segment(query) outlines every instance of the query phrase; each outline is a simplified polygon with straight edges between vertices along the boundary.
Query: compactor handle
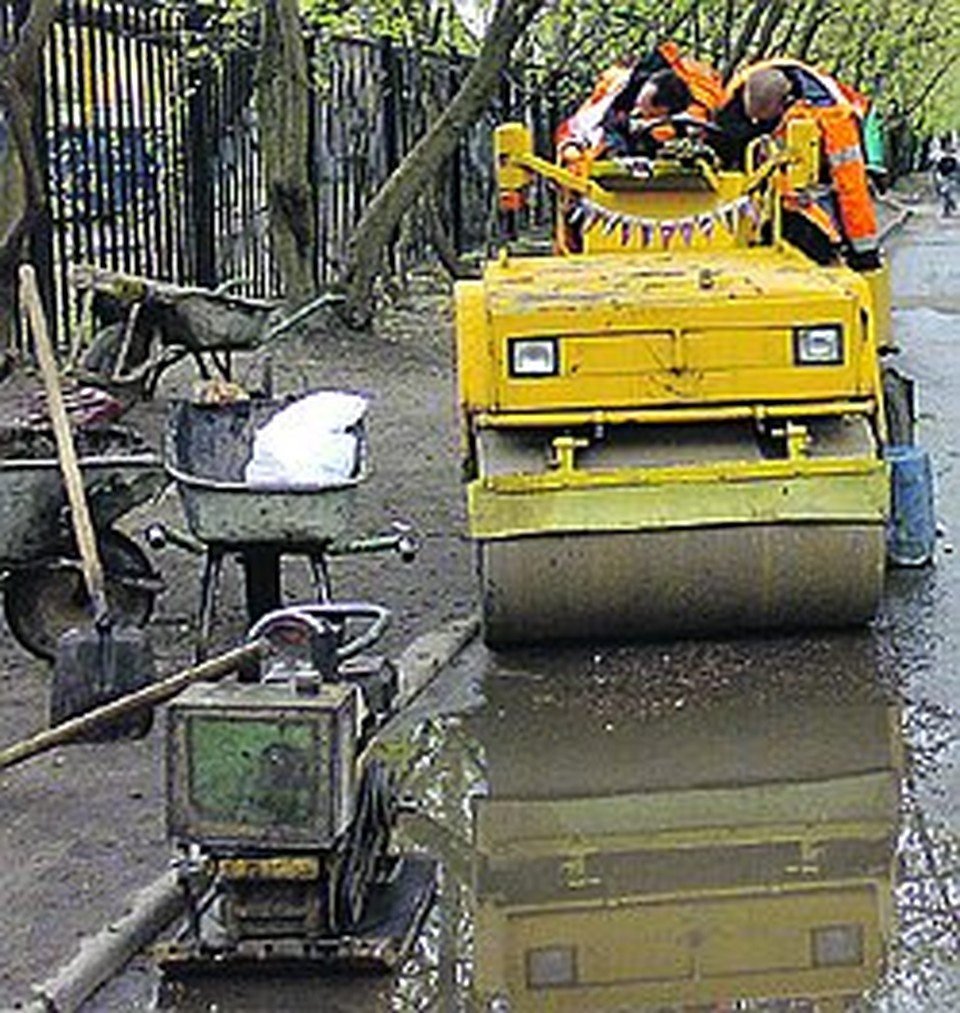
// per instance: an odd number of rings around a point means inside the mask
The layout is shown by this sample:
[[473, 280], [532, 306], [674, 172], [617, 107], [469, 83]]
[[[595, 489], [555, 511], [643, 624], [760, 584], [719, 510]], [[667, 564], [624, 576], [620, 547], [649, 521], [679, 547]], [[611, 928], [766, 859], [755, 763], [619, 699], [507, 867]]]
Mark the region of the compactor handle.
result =
[[300, 627], [306, 633], [323, 633], [323, 621], [333, 625], [343, 625], [351, 620], [366, 619], [369, 623], [359, 634], [336, 647], [336, 660], [343, 661], [358, 654], [379, 640], [389, 624], [391, 613], [385, 607], [370, 603], [348, 602], [344, 603], [319, 603], [301, 604], [271, 611], [262, 616], [249, 630], [247, 636], [248, 642], [263, 639], [269, 640], [271, 635], [281, 629]]

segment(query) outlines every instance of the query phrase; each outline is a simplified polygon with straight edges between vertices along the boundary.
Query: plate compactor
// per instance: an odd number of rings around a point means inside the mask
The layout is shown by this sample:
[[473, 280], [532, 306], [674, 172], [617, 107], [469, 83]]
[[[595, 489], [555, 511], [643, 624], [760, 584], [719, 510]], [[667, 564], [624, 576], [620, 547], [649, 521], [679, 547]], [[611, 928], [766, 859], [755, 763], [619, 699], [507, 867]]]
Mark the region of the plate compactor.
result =
[[820, 187], [819, 145], [812, 124], [795, 123], [783, 145], [764, 137], [748, 150], [745, 171], [725, 171], [696, 129], [681, 130], [652, 157], [584, 162], [574, 171], [534, 155], [528, 129], [516, 123], [497, 128], [496, 155], [502, 206], [514, 208], [537, 178], [558, 189], [559, 220], [552, 254], [517, 254], [505, 248], [478, 279], [458, 283], [456, 295], [458, 366], [470, 534], [478, 546], [485, 638], [491, 647], [555, 639], [630, 639], [737, 629], [853, 625], [872, 618], [881, 596], [892, 491], [886, 445], [912, 443], [907, 387], [880, 363], [889, 346], [889, 279], [886, 266], [860, 274], [839, 262], [826, 267], [812, 260], [783, 236], [786, 195], [816, 197]]
[[[390, 614], [379, 606], [360, 603], [328, 603], [285, 608], [267, 614], [254, 625], [249, 638], [266, 644], [261, 670], [228, 682], [195, 684], [169, 704], [167, 729], [167, 820], [169, 836], [179, 848], [178, 874], [185, 893], [187, 916], [176, 938], [157, 947], [160, 966], [167, 976], [249, 965], [259, 968], [293, 965], [313, 968], [339, 961], [389, 970], [405, 953], [434, 894], [435, 862], [394, 854], [390, 844], [398, 807], [389, 771], [373, 753], [371, 738], [393, 712], [398, 686], [396, 669], [383, 658], [359, 655], [382, 633]], [[359, 634], [347, 640], [353, 621], [364, 624]]]

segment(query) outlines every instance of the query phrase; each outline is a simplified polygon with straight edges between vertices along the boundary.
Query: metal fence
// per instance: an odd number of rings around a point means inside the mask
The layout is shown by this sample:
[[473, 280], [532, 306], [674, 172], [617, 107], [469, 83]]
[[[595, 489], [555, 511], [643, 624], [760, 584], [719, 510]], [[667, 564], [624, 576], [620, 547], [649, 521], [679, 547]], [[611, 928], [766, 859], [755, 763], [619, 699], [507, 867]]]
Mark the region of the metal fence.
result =
[[[216, 9], [143, 0], [63, 0], [46, 49], [41, 99], [45, 122], [36, 135], [49, 179], [50, 210], [33, 237], [32, 256], [52, 283], [61, 321], [68, 309], [67, 264], [80, 261], [135, 274], [212, 286], [231, 280], [249, 294], [274, 295], [278, 287], [267, 238], [266, 205], [253, 94], [256, 25], [232, 27], [229, 41], [220, 32]], [[311, 176], [315, 192], [318, 245], [316, 280], [321, 288], [335, 279], [351, 232], [367, 202], [424, 131], [430, 110], [444, 107], [470, 66], [465, 58], [413, 52], [385, 41], [327, 40], [307, 31], [308, 54], [315, 76], [311, 102]], [[484, 242], [493, 206], [491, 129], [506, 113], [526, 119], [543, 134], [543, 108], [515, 77], [506, 81], [489, 111], [463, 139], [443, 174], [436, 198], [449, 232], [461, 252]], [[390, 253], [396, 268], [426, 256], [430, 246], [425, 222], [411, 214], [396, 236]], [[0, 40], [11, 37], [27, 6], [22, 0], [0, 0]]]

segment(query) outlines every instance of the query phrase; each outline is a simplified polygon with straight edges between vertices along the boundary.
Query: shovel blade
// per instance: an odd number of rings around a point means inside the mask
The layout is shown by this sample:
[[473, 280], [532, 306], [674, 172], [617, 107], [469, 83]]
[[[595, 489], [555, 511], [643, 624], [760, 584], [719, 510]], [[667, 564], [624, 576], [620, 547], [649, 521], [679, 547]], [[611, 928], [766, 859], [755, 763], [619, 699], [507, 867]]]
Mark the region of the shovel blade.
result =
[[[155, 681], [155, 666], [151, 648], [143, 630], [135, 627], [121, 627], [102, 630], [91, 628], [75, 628], [67, 631], [59, 638], [50, 699], [50, 723], [55, 725], [138, 690]], [[95, 727], [82, 736], [82, 741], [105, 741], [123, 738], [141, 738], [148, 733], [152, 725], [152, 709], [140, 708], [128, 714]]]

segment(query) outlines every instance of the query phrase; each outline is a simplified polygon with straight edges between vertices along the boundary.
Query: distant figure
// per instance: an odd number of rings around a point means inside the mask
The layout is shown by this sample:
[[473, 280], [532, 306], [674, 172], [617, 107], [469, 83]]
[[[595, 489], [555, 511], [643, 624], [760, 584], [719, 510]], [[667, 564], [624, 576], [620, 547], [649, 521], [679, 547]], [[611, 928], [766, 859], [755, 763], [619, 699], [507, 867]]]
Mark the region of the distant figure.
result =
[[950, 217], [957, 209], [957, 192], [960, 187], [960, 160], [951, 140], [948, 139], [932, 156], [932, 172], [934, 189], [940, 201], [943, 217]]
[[868, 181], [861, 136], [861, 123], [869, 107], [868, 99], [826, 74], [793, 59], [769, 60], [746, 68], [734, 77], [728, 85], [724, 103], [715, 118], [723, 133], [716, 145], [725, 164], [742, 168], [746, 147], [752, 139], [767, 134], [783, 137], [790, 122], [801, 119], [812, 120], [819, 128], [824, 169], [824, 192], [811, 201], [808, 194], [787, 195], [784, 205], [784, 234], [818, 263], [832, 263], [841, 251], [849, 265], [857, 270], [871, 270], [880, 266], [877, 219]]

